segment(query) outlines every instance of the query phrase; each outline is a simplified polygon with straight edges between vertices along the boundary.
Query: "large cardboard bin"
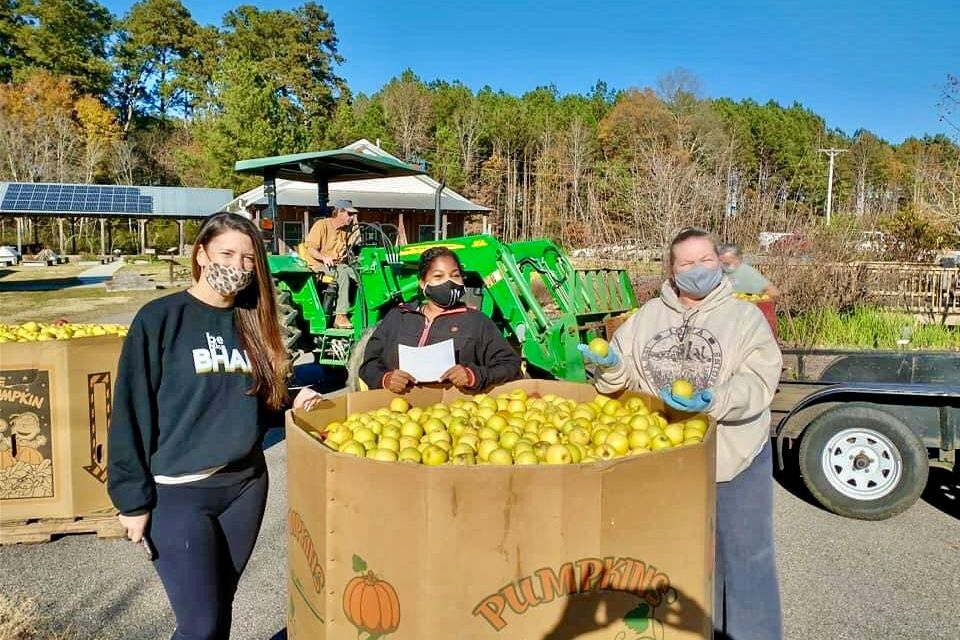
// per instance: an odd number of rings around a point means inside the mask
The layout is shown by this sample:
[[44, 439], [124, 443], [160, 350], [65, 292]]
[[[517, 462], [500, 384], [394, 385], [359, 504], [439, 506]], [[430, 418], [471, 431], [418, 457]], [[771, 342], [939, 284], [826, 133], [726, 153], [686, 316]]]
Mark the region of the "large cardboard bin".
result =
[[109, 510], [111, 506], [106, 490], [106, 446], [113, 391], [123, 338], [115, 335], [68, 340], [0, 344], [0, 521], [13, 521], [46, 518], [71, 518]]
[[[393, 395], [383, 390], [346, 395], [310, 412], [290, 412], [287, 417], [289, 562], [288, 635], [299, 640], [377, 638], [377, 629], [396, 640], [457, 640], [506, 638], [520, 640], [601, 639], [614, 640], [711, 638], [715, 505], [715, 442], [712, 427], [701, 444], [587, 465], [515, 467], [421, 466], [359, 459], [335, 452], [307, 434], [351, 413], [386, 406]], [[491, 393], [522, 387], [529, 393], [555, 393], [585, 402], [596, 395], [589, 385], [526, 380], [502, 386]], [[418, 389], [407, 394], [412, 405], [421, 406], [458, 397], [457, 391]]]

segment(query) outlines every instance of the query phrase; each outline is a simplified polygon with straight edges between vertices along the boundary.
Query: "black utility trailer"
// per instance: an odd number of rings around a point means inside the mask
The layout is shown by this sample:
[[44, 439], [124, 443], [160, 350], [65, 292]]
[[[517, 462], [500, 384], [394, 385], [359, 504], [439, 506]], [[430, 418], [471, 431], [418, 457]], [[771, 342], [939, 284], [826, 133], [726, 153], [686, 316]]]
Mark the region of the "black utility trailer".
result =
[[909, 508], [924, 491], [930, 465], [954, 470], [960, 439], [960, 359], [959, 352], [800, 350], [784, 350], [784, 372], [772, 406], [771, 432], [776, 441], [780, 470], [784, 469], [785, 451], [795, 449], [797, 465], [807, 488], [824, 507], [842, 516], [873, 520], [888, 518]]

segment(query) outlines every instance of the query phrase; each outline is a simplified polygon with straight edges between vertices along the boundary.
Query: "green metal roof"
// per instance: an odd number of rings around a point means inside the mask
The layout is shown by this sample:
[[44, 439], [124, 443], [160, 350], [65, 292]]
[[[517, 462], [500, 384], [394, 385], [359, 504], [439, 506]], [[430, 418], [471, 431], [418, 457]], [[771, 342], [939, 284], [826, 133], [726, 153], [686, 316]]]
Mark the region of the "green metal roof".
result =
[[379, 157], [354, 151], [350, 149], [337, 149], [335, 150], [303, 153], [237, 161], [235, 165], [235, 172], [263, 175], [270, 169], [275, 169], [277, 178], [308, 182], [317, 182], [319, 177], [325, 176], [328, 182], [419, 175], [425, 173], [413, 166], [391, 158]]

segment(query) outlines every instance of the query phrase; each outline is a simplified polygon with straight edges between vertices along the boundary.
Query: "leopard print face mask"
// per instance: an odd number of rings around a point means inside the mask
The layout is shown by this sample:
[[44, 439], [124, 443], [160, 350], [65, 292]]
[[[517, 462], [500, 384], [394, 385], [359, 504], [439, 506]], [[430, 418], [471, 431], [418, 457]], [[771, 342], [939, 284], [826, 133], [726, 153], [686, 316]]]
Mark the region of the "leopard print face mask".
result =
[[234, 296], [244, 289], [252, 282], [254, 274], [253, 270], [248, 271], [234, 266], [224, 265], [210, 261], [203, 270], [207, 282], [214, 291], [225, 297]]

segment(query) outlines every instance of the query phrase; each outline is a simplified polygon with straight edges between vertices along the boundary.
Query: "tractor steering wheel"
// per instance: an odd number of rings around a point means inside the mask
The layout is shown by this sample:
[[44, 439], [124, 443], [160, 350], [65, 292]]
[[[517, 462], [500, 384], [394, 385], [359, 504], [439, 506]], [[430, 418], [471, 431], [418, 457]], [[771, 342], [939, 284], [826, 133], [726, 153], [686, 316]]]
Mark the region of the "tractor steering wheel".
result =
[[377, 246], [375, 245], [364, 245], [363, 241], [365, 235], [371, 235], [376, 236], [379, 240], [378, 245], [384, 249], [386, 257], [388, 263], [398, 262], [399, 258], [397, 246], [390, 238], [384, 230], [382, 224], [364, 223], [358, 223], [358, 232], [351, 237], [352, 241], [348, 247], [348, 254], [354, 259], [356, 259], [357, 249], [363, 246]]

